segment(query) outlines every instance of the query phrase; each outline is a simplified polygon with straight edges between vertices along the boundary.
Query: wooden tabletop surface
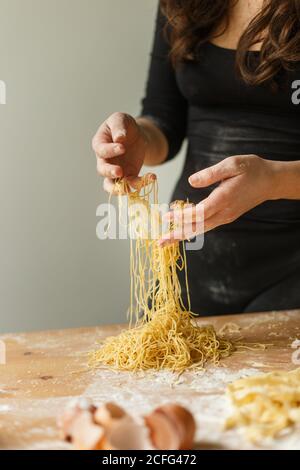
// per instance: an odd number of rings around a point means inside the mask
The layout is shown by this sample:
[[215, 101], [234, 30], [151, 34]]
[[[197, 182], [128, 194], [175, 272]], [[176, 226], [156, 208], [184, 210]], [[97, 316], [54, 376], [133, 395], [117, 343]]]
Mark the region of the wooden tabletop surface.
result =
[[[292, 347], [293, 340], [300, 339], [300, 311], [293, 311], [205, 318], [200, 323], [213, 323], [218, 331], [226, 323], [233, 322], [238, 325], [244, 342], [269, 344], [266, 350], [253, 349], [235, 352], [231, 357], [227, 358], [218, 367], [210, 365], [205, 372], [187, 372], [179, 377], [167, 371], [156, 373], [152, 372], [135, 375], [126, 372], [118, 373], [103, 369], [89, 369], [87, 353], [97, 348], [97, 342], [108, 335], [117, 334], [124, 326], [119, 325], [22, 334], [12, 334], [0, 336], [1, 344], [6, 346], [6, 365], [0, 365], [0, 449], [67, 449], [71, 446], [60, 441], [56, 425], [56, 418], [72, 399], [78, 397], [88, 397], [96, 404], [113, 400], [134, 415], [141, 416], [160, 404], [168, 402], [180, 403], [187, 407], [194, 413], [197, 423], [197, 448], [251, 448], [250, 443], [246, 441], [242, 430], [224, 431], [222, 427], [225, 419], [231, 411], [230, 404], [225, 394], [226, 385], [238, 378], [273, 370], [289, 370], [298, 367], [295, 361], [295, 351]], [[282, 448], [300, 448], [300, 433], [295, 431], [271, 444], [264, 443], [261, 447]]]

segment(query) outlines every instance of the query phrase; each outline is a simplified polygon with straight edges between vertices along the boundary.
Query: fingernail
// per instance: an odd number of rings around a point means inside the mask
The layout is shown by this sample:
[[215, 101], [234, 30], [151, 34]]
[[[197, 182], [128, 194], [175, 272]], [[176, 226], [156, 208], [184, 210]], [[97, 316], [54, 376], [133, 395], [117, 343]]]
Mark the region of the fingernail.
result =
[[196, 175], [193, 175], [189, 177], [189, 183], [192, 184], [196, 183], [198, 179]]
[[126, 131], [124, 130], [122, 131], [121, 131], [117, 134], [115, 138], [118, 139], [118, 138], [122, 138], [126, 137]]

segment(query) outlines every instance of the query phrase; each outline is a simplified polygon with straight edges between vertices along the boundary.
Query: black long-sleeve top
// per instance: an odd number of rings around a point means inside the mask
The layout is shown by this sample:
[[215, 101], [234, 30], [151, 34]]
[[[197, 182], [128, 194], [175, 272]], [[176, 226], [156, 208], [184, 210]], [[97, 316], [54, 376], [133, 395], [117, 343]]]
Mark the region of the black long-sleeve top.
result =
[[[188, 177], [195, 172], [219, 162], [228, 156], [254, 154], [270, 160], [287, 161], [300, 160], [300, 74], [300, 64], [291, 72], [283, 74], [279, 90], [275, 93], [268, 85], [248, 86], [237, 74], [235, 64], [235, 51], [216, 46], [209, 42], [198, 48], [196, 61], [184, 63], [174, 69], [169, 57], [170, 47], [164, 33], [165, 18], [160, 13], [157, 18], [155, 36], [145, 97], [143, 101], [142, 115], [151, 118], [166, 136], [169, 144], [168, 160], [173, 158], [178, 152], [184, 139], [188, 139], [188, 149], [182, 174], [177, 184], [173, 195], [174, 199], [188, 199], [196, 203], [208, 196], [213, 188], [195, 189], [188, 184]], [[266, 202], [251, 210], [234, 223], [220, 228], [207, 235], [203, 250], [190, 254], [190, 275], [194, 299], [202, 293], [202, 301], [196, 299], [196, 309], [209, 313], [225, 313], [244, 309], [260, 291], [275, 283], [287, 273], [299, 268], [299, 294], [296, 300], [300, 308], [300, 201], [281, 200]], [[256, 52], [248, 52], [255, 58]], [[240, 300], [235, 304], [238, 295]]]

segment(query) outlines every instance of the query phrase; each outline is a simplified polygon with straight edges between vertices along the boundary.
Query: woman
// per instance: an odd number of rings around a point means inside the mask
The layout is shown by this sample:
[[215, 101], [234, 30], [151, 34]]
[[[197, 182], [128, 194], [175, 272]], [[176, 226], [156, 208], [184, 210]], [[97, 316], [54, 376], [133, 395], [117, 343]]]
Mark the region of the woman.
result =
[[[199, 213], [204, 207], [205, 241], [203, 250], [188, 252], [189, 277], [193, 311], [204, 315], [300, 308], [300, 104], [300, 0], [241, 0], [237, 1], [225, 0], [162, 0], [158, 17], [146, 95], [143, 104], [142, 117], [135, 119], [125, 114], [115, 113], [102, 124], [93, 141], [98, 171], [104, 178], [104, 188], [109, 192], [113, 191], [113, 180], [123, 176], [130, 177], [133, 186], [143, 165], [159, 165], [177, 155], [184, 138], [188, 138], [188, 148], [184, 168], [173, 195], [173, 199], [188, 199], [197, 205], [196, 209]], [[160, 245], [168, 243], [167, 239], [161, 239]]]

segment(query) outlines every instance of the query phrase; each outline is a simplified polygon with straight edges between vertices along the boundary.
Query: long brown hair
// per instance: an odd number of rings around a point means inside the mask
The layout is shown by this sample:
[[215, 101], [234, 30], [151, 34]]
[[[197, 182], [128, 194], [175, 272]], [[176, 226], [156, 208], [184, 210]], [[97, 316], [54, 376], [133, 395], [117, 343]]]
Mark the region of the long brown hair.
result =
[[[241, 76], [247, 84], [256, 85], [269, 83], [276, 84], [277, 77], [282, 72], [292, 70], [295, 64], [300, 61], [300, 0], [266, 0], [260, 13], [255, 16], [240, 39], [237, 50], [236, 59], [236, 66]], [[228, 24], [232, 0], [161, 0], [161, 9], [167, 20], [167, 29], [171, 47], [171, 59], [174, 64], [184, 61], [195, 60], [197, 47], [212, 39], [217, 27], [225, 22], [225, 30]], [[258, 61], [250, 63], [248, 51], [255, 45], [261, 42], [262, 45]]]

